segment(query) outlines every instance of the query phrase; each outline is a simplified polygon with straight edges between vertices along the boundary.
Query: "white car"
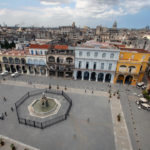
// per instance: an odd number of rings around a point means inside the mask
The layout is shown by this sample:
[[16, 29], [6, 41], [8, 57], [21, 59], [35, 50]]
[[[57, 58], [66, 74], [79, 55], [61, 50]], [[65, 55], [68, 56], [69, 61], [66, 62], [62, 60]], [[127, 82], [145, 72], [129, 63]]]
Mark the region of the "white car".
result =
[[11, 77], [16, 77], [20, 75], [18, 72], [16, 72], [12, 74], [11, 73]]
[[1, 76], [5, 76], [9, 74], [9, 72], [7, 71], [5, 71], [0, 74]]

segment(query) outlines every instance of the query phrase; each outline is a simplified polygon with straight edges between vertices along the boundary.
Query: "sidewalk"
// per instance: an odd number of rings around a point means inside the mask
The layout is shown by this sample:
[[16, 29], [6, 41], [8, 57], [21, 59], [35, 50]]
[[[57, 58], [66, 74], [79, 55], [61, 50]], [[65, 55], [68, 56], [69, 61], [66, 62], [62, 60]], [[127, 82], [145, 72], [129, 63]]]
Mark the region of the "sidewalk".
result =
[[[113, 125], [114, 129], [115, 142], [116, 146], [116, 150], [133, 150], [131, 143], [131, 142], [128, 131], [125, 119], [122, 108], [121, 104], [119, 99], [117, 99], [117, 96], [112, 96], [111, 100], [110, 101], [112, 116]], [[121, 117], [121, 121], [120, 122], [117, 120], [117, 116], [120, 112]]]

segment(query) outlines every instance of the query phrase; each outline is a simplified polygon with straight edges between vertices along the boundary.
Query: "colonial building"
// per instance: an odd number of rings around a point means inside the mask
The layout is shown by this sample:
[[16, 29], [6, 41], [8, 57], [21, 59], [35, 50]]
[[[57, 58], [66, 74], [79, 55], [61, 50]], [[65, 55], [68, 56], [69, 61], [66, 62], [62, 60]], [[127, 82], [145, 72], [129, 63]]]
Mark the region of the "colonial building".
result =
[[99, 45], [94, 44], [95, 46], [91, 47], [89, 46], [75, 47], [75, 64], [74, 75], [74, 79], [86, 80], [95, 81], [105, 82], [109, 82], [113, 83], [114, 78], [117, 64], [117, 62], [119, 58], [119, 50], [111, 47], [103, 47], [102, 45], [98, 44]]
[[147, 51], [143, 49], [137, 49], [125, 48], [121, 48], [119, 59], [117, 65], [116, 73], [115, 77], [114, 82], [117, 83], [127, 84], [136, 85], [137, 82], [141, 82], [142, 80], [147, 67], [150, 55], [150, 53]]
[[27, 69], [28, 67], [29, 74], [38, 75], [47, 75], [46, 60], [46, 53], [47, 53], [50, 46], [51, 45], [45, 45], [31, 44], [29, 48], [29, 52], [27, 56], [26, 57]]
[[22, 73], [27, 73], [26, 62], [25, 58], [27, 53], [26, 51], [14, 50], [10, 50], [12, 51], [3, 51], [0, 53], [1, 57], [1, 64], [0, 66], [1, 70], [10, 72], [11, 73], [17, 72]]
[[74, 48], [70, 47], [69, 47], [66, 45], [56, 45], [54, 46], [52, 45], [47, 54], [47, 64], [48, 72], [49, 76], [54, 76], [61, 77], [72, 78], [73, 74], [74, 64]]

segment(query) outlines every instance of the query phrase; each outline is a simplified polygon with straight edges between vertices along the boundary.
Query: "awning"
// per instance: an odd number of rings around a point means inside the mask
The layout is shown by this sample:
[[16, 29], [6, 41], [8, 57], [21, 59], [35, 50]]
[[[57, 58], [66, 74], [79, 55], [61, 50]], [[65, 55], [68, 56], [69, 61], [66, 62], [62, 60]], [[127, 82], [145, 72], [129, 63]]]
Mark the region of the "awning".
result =
[[143, 98], [140, 98], [140, 101], [145, 102], [147, 102], [147, 99]]
[[144, 104], [140, 104], [143, 106], [147, 108], [150, 108], [150, 105], [148, 104], [142, 103]]

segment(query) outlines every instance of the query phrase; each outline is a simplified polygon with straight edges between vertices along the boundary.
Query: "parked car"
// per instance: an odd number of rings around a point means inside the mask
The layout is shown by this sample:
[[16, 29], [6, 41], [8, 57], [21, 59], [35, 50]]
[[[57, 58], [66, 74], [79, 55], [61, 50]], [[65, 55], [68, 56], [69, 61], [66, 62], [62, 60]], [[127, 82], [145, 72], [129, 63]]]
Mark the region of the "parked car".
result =
[[11, 77], [16, 77], [20, 75], [18, 72], [16, 72], [12, 74], [11, 73]]
[[9, 72], [7, 71], [5, 71], [0, 74], [1, 76], [5, 76], [9, 74]]
[[141, 82], [137, 83], [136, 87], [141, 88], [144, 86], [144, 82]]

